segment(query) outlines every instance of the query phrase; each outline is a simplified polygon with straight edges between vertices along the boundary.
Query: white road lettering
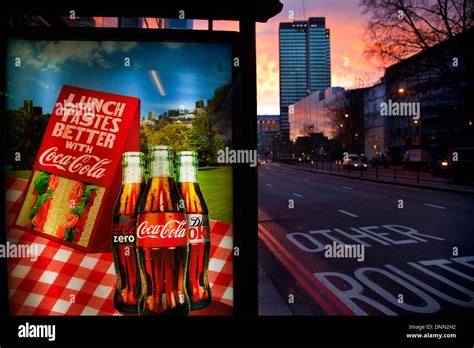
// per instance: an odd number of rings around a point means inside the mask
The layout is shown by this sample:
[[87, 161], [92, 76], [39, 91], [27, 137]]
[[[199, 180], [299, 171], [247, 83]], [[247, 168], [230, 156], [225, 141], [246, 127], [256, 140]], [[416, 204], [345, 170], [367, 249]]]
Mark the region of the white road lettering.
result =
[[441, 299], [454, 304], [465, 307], [474, 307], [473, 299], [467, 302], [453, 297], [440, 291], [425, 283], [420, 281], [417, 277], [412, 276], [405, 272], [390, 264], [384, 266], [391, 271], [401, 276], [422, 288], [428, 291], [432, 294], [440, 298]]
[[398, 225], [383, 225], [381, 226], [385, 228], [404, 235], [422, 242], [426, 242], [428, 241], [420, 237], [421, 236], [432, 239], [437, 240], [443, 241], [444, 239], [442, 238], [428, 235], [419, 233], [418, 231], [412, 228], [406, 226]]
[[[368, 313], [361, 308], [354, 300], [356, 300], [366, 304], [376, 309], [385, 315], [396, 316], [397, 314], [382, 304], [364, 295], [363, 294], [364, 288], [354, 279], [346, 274], [335, 272], [322, 272], [320, 273], [314, 273], [315, 277], [332, 292], [348, 307], [357, 315], [368, 315]], [[350, 287], [346, 289], [342, 290], [335, 286], [328, 278], [333, 277], [346, 282]]]
[[[353, 311], [357, 315], [369, 315], [365, 310], [358, 305], [362, 302], [366, 304], [380, 312], [387, 315], [399, 315], [390, 308], [393, 307], [399, 308], [408, 312], [419, 313], [433, 313], [440, 310], [441, 306], [437, 298], [463, 307], [474, 308], [474, 293], [461, 285], [436, 273], [422, 266], [434, 266], [449, 271], [462, 278], [467, 279], [471, 276], [446, 265], [454, 263], [473, 269], [474, 255], [460, 258], [428, 260], [405, 263], [428, 276], [438, 284], [443, 283], [468, 296], [469, 300], [463, 300], [449, 295], [429, 284], [429, 279], [420, 280], [419, 275], [408, 273], [390, 264], [383, 265], [386, 268], [372, 267], [365, 267], [356, 269], [353, 277], [343, 273], [335, 272], [319, 272], [313, 273], [316, 278]], [[419, 297], [424, 305], [416, 305], [398, 301], [397, 296], [393, 294], [394, 290], [406, 294], [407, 291]], [[369, 289], [379, 296], [372, 298], [367, 296], [364, 292]], [[380, 276], [388, 278], [390, 282], [382, 281]], [[395, 289], [393, 283], [399, 284], [400, 288]], [[369, 274], [375, 274], [378, 276], [369, 278]], [[412, 296], [405, 296], [412, 299]]]
[[471, 291], [457, 284], [451, 280], [444, 277], [418, 264], [413, 262], [409, 262], [408, 264], [413, 267], [448, 285], [457, 290], [463, 293], [464, 293], [471, 298], [474, 298], [474, 292]]
[[[291, 233], [287, 235], [287, 238], [300, 249], [309, 252], [320, 252], [324, 250], [324, 245], [316, 239], [314, 238], [310, 235], [306, 233], [302, 233], [296, 232], [295, 233]], [[307, 246], [301, 242], [299, 241], [297, 237], [301, 237], [305, 239], [314, 245], [315, 247], [312, 248]]]
[[[392, 304], [408, 311], [419, 313], [433, 313], [439, 311], [440, 307], [439, 303], [426, 293], [397, 276], [390, 273], [385, 270], [373, 267], [364, 267], [356, 270], [354, 274], [357, 279]], [[379, 275], [378, 280], [382, 282], [380, 279], [380, 274], [403, 287], [402, 293], [406, 293], [407, 290], [422, 299], [422, 301], [427, 305], [421, 306], [412, 305], [404, 302], [400, 303], [397, 297], [377, 284], [376, 282], [368, 278], [367, 273], [375, 273]]]
[[[315, 230], [311, 230], [307, 232], [288, 233], [287, 238], [303, 251], [314, 252], [318, 252], [322, 250], [319, 246], [334, 242], [344, 244], [350, 244], [357, 243], [370, 248], [374, 242], [384, 246], [411, 244], [423, 242], [427, 242], [431, 239], [434, 240], [443, 241], [444, 239], [439, 237], [423, 234], [412, 228], [400, 225], [383, 225], [381, 226], [375, 226], [351, 227], [345, 230], [339, 228]], [[316, 247], [308, 247], [308, 243], [315, 245]], [[305, 241], [304, 245], [301, 241], [303, 237]], [[469, 262], [472, 260], [465, 260], [462, 262]], [[376, 232], [375, 230], [381, 230]]]

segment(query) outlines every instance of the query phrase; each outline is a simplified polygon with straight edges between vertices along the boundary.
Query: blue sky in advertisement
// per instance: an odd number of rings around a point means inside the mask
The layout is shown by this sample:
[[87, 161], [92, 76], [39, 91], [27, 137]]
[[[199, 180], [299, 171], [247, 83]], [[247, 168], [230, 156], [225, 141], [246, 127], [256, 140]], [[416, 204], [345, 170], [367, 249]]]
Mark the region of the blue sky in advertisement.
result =
[[[212, 97], [215, 89], [231, 82], [231, 44], [167, 42], [71, 41], [22, 41], [8, 42], [7, 79], [7, 109], [19, 109], [25, 100], [33, 100], [34, 105], [43, 107], [43, 113], [51, 113], [63, 84], [141, 98], [141, 116], [147, 115], [152, 109], [157, 115], [170, 109], [179, 109], [181, 105], [193, 112], [197, 100], [206, 100]], [[19, 61], [21, 66], [15, 66]], [[125, 66], [128, 61], [130, 66]]]

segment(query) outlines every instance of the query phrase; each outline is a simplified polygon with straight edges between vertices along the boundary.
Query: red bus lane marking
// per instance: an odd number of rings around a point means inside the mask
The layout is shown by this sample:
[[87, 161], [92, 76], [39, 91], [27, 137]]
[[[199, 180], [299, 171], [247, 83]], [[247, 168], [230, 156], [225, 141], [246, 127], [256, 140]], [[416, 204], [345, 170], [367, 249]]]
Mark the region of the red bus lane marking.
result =
[[[345, 304], [328, 289], [308, 270], [276, 240], [266, 228], [259, 224], [260, 238], [267, 246], [271, 250], [277, 249], [281, 254], [277, 253], [274, 253], [275, 256], [298, 282], [302, 285], [304, 289], [323, 309], [328, 315], [340, 315], [353, 316], [354, 314]], [[339, 310], [337, 311], [333, 308], [335, 307]], [[317, 292], [314, 288], [315, 286], [318, 291]]]

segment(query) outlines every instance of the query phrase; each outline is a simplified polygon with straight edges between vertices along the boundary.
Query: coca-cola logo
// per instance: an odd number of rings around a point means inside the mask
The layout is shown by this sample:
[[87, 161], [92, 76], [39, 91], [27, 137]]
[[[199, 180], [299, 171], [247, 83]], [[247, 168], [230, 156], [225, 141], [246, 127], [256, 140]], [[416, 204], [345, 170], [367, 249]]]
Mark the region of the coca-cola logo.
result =
[[113, 234], [126, 235], [130, 235], [135, 234], [136, 230], [136, 224], [137, 220], [135, 219], [130, 219], [124, 223], [121, 223], [113, 224], [112, 228], [112, 232]]
[[140, 239], [144, 239], [148, 238], [155, 239], [177, 239], [186, 238], [187, 229], [185, 220], [180, 221], [178, 220], [168, 220], [165, 224], [149, 225], [148, 221], [144, 220], [138, 227], [137, 232], [137, 237]]
[[102, 159], [97, 156], [89, 154], [85, 154], [78, 156], [67, 155], [59, 152], [57, 147], [51, 147], [43, 152], [39, 158], [39, 163], [46, 167], [54, 167], [61, 170], [72, 173], [76, 173], [80, 175], [85, 175], [94, 178], [100, 178], [105, 175], [106, 169], [102, 167], [108, 164], [112, 161], [106, 158]]

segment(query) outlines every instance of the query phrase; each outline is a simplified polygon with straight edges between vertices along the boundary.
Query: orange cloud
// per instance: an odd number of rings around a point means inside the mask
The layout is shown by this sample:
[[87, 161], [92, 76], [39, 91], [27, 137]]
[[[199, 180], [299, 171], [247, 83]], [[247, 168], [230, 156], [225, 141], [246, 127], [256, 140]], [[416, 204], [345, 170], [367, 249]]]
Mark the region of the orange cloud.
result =
[[326, 17], [326, 25], [331, 29], [331, 72], [332, 86], [339, 86], [350, 88], [376, 81], [383, 73], [374, 68], [366, 58], [363, 53], [364, 48], [363, 35], [365, 19], [361, 14], [361, 10], [358, 6], [358, 0], [314, 0], [310, 2], [298, 0], [281, 0], [284, 6], [282, 12], [265, 23], [257, 23], [257, 92], [258, 114], [279, 114], [279, 57], [278, 26], [280, 22], [291, 21], [289, 15], [293, 14], [295, 19], [299, 20], [310, 17]]

